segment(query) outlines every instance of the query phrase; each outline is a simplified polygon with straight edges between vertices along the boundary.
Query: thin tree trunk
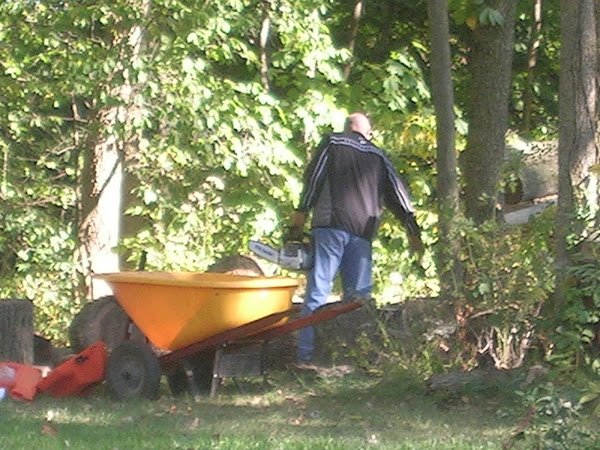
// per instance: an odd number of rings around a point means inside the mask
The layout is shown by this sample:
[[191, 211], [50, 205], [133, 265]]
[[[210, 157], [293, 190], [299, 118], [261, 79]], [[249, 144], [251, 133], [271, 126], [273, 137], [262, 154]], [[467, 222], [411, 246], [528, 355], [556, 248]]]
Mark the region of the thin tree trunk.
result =
[[433, 99], [436, 116], [437, 164], [438, 172], [437, 183], [439, 218], [439, 238], [437, 256], [437, 266], [443, 291], [457, 294], [462, 282], [459, 254], [460, 249], [458, 239], [454, 238], [454, 220], [459, 212], [459, 195], [457, 177], [457, 162], [455, 142], [455, 128], [454, 99], [451, 66], [448, 14], [448, 0], [428, 0], [428, 12], [430, 24], [431, 48], [431, 67]]
[[[356, 42], [356, 38], [358, 33], [359, 25], [362, 14], [364, 2], [363, 0], [355, 0], [355, 3], [353, 13], [353, 17], [351, 27], [351, 32], [350, 39], [348, 44], [348, 48], [353, 58]], [[353, 64], [351, 60], [344, 68], [344, 79], [347, 80], [349, 78]]]
[[[143, 103], [134, 102], [134, 97], [138, 97], [143, 88], [141, 84], [126, 77], [127, 95], [122, 97], [127, 106], [125, 118], [129, 132], [124, 138], [124, 164], [122, 188], [123, 205], [122, 210], [121, 227], [119, 231], [120, 239], [135, 238], [139, 232], [146, 224], [146, 219], [142, 216], [131, 215], [126, 212], [129, 208], [137, 205], [139, 201], [134, 191], [140, 184], [138, 169], [140, 165], [139, 158], [140, 144], [142, 140], [142, 134], [139, 127], [134, 126], [142, 116]], [[143, 28], [139, 23], [130, 30], [127, 50], [131, 53], [130, 62], [137, 61], [142, 65], [142, 57], [147, 47], [147, 43]], [[133, 259], [132, 252], [128, 249], [120, 253], [119, 265], [121, 269], [131, 270], [140, 268], [140, 259]], [[141, 5], [144, 20], [150, 16], [151, 0], [141, 0]]]
[[542, 27], [542, 0], [535, 0], [533, 7], [533, 19], [527, 61], [527, 69], [523, 95], [523, 120], [521, 129], [524, 133], [528, 133], [531, 128], [531, 116], [533, 107], [534, 97], [533, 87], [535, 80], [535, 68], [537, 63], [538, 51], [540, 44], [540, 35]]
[[262, 2], [263, 8], [263, 13], [260, 37], [260, 57], [261, 65], [260, 70], [261, 82], [264, 89], [268, 91], [270, 90], [270, 84], [268, 76], [268, 57], [267, 46], [271, 23], [270, 12], [270, 4], [267, 0]]
[[[106, 88], [108, 98], [118, 98], [121, 106], [101, 106], [91, 121], [91, 130], [84, 144], [83, 168], [81, 181], [81, 199], [79, 225], [80, 258], [84, 277], [84, 288], [88, 299], [96, 298], [112, 294], [109, 288], [104, 282], [91, 278], [96, 273], [119, 271], [120, 265], [120, 257], [116, 250], [122, 235], [123, 210], [127, 207], [125, 200], [132, 199], [123, 190], [126, 166], [135, 162], [140, 136], [134, 124], [141, 113], [140, 106], [133, 100], [141, 88], [132, 78], [136, 61], [140, 63], [140, 56], [143, 49], [143, 30], [140, 23], [124, 29], [111, 44], [113, 51], [121, 49], [112, 79], [123, 78], [123, 84], [114, 87], [107, 81]], [[131, 0], [132, 7], [142, 8], [146, 18], [149, 14], [150, 0]], [[135, 181], [130, 178], [126, 184], [130, 190]], [[135, 177], [131, 170], [128, 175]]]
[[[89, 134], [84, 145], [83, 168], [81, 181], [81, 194], [79, 222], [79, 255], [84, 276], [85, 297], [89, 299], [111, 294], [106, 288], [95, 283], [92, 278], [93, 273], [113, 272], [119, 269], [118, 256], [113, 249], [118, 245], [121, 210], [122, 152], [122, 143], [115, 134], [104, 135], [101, 131]], [[117, 107], [99, 112], [95, 120], [96, 127], [106, 130], [115, 126], [117, 122]]]

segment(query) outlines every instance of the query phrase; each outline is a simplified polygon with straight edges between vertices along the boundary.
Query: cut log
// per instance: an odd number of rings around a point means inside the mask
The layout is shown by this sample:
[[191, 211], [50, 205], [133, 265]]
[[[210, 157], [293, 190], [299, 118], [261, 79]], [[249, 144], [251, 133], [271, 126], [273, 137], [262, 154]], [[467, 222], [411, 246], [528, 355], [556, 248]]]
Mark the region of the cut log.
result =
[[513, 174], [511, 178], [516, 178], [516, 182], [510, 183], [505, 194], [505, 204], [512, 205], [558, 194], [558, 147], [557, 142], [553, 141], [547, 142], [536, 142], [526, 145], [522, 148], [508, 148], [508, 154], [513, 154], [520, 158], [521, 163], [517, 174]]
[[212, 273], [225, 273], [235, 275], [258, 276], [264, 275], [263, 271], [256, 261], [252, 258], [244, 255], [236, 254], [228, 255], [219, 260], [207, 269], [207, 272]]
[[426, 381], [426, 387], [433, 392], [441, 392], [449, 394], [458, 394], [465, 389], [472, 390], [481, 390], [485, 391], [502, 383], [513, 383], [518, 382], [521, 388], [534, 384], [540, 384], [546, 382], [549, 368], [542, 365], [537, 364], [528, 368], [522, 367], [514, 369], [504, 370], [499, 370], [491, 368], [476, 368], [470, 371], [457, 371], [440, 374], [432, 374]]
[[135, 325], [130, 323], [129, 317], [113, 296], [107, 296], [96, 299], [92, 302], [85, 305], [82, 309], [74, 318], [69, 329], [70, 338], [72, 351], [79, 353], [98, 341], [103, 341], [107, 349], [110, 351], [119, 343], [123, 341], [129, 334], [129, 338], [140, 342], [145, 342], [145, 337]]
[[459, 394], [463, 389], [478, 390], [485, 390], [497, 385], [499, 383], [503, 383], [510, 382], [520, 371], [516, 369], [510, 370], [480, 369], [473, 369], [475, 370], [464, 372], [459, 371], [440, 374], [432, 374], [426, 381], [426, 385], [429, 390], [454, 394]]
[[34, 355], [33, 348], [34, 341], [33, 320], [33, 304], [30, 300], [24, 299], [2, 299], [0, 302], [0, 360], [20, 363], [25, 364], [33, 364]]
[[103, 296], [85, 305], [74, 318], [69, 328], [69, 334], [72, 352], [79, 353], [102, 338], [103, 318], [113, 309], [118, 305], [113, 296]]

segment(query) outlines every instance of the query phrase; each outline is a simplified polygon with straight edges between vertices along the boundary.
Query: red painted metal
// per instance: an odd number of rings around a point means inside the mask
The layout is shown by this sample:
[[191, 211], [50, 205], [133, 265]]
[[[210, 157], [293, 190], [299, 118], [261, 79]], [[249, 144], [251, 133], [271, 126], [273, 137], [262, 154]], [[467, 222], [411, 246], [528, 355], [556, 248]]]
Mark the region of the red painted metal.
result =
[[285, 311], [273, 314], [226, 331], [201, 341], [163, 355], [158, 358], [161, 366], [167, 370], [183, 358], [220, 345], [236, 342], [240, 342], [247, 339], [255, 341], [272, 339], [294, 331], [332, 318], [363, 306], [361, 301], [347, 303], [327, 305], [315, 311], [312, 315], [287, 321], [282, 325], [264, 329], [297, 312], [299, 308], [295, 307]]
[[262, 318], [212, 336], [206, 339], [163, 355], [158, 358], [161, 366], [166, 367], [176, 363], [181, 359], [196, 353], [228, 343], [238, 340], [256, 333], [265, 328], [278, 322], [293, 313], [296, 309], [292, 308], [285, 311], [269, 315]]
[[266, 340], [271, 339], [323, 321], [331, 319], [343, 313], [345, 313], [358, 308], [362, 306], [362, 302], [358, 301], [349, 303], [327, 305], [317, 310], [312, 314], [308, 316], [291, 320], [280, 326], [268, 329], [251, 336], [251, 340]]

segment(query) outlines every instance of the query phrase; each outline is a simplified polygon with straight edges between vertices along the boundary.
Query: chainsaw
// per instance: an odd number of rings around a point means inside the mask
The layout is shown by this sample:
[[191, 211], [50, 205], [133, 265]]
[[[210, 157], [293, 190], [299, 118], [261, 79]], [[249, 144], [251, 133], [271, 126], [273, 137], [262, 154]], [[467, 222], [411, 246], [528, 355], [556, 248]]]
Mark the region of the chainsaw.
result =
[[305, 241], [291, 241], [284, 243], [283, 248], [277, 249], [267, 244], [257, 241], [251, 240], [249, 243], [249, 248], [253, 253], [262, 258], [275, 263], [283, 268], [302, 271], [311, 269], [314, 262], [314, 256], [311, 244]]

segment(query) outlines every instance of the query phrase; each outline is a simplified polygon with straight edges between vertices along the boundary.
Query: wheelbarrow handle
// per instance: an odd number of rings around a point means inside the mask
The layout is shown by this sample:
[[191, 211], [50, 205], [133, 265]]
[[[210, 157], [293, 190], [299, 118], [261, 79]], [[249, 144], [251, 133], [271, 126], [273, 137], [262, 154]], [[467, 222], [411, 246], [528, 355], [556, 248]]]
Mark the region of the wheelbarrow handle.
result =
[[272, 314], [240, 326], [212, 336], [206, 339], [163, 355], [159, 357], [159, 362], [163, 368], [167, 368], [182, 359], [193, 354], [247, 337], [257, 333], [267, 327], [276, 323], [297, 311], [297, 308], [290, 308], [288, 310]]
[[340, 305], [334, 304], [325, 306], [316, 310], [313, 314], [303, 317], [288, 321], [282, 325], [267, 329], [251, 336], [252, 340], [258, 340], [271, 339], [323, 321], [331, 319], [343, 313], [349, 312], [362, 306], [364, 304], [360, 301], [355, 301], [353, 302], [345, 303], [345, 302]]

